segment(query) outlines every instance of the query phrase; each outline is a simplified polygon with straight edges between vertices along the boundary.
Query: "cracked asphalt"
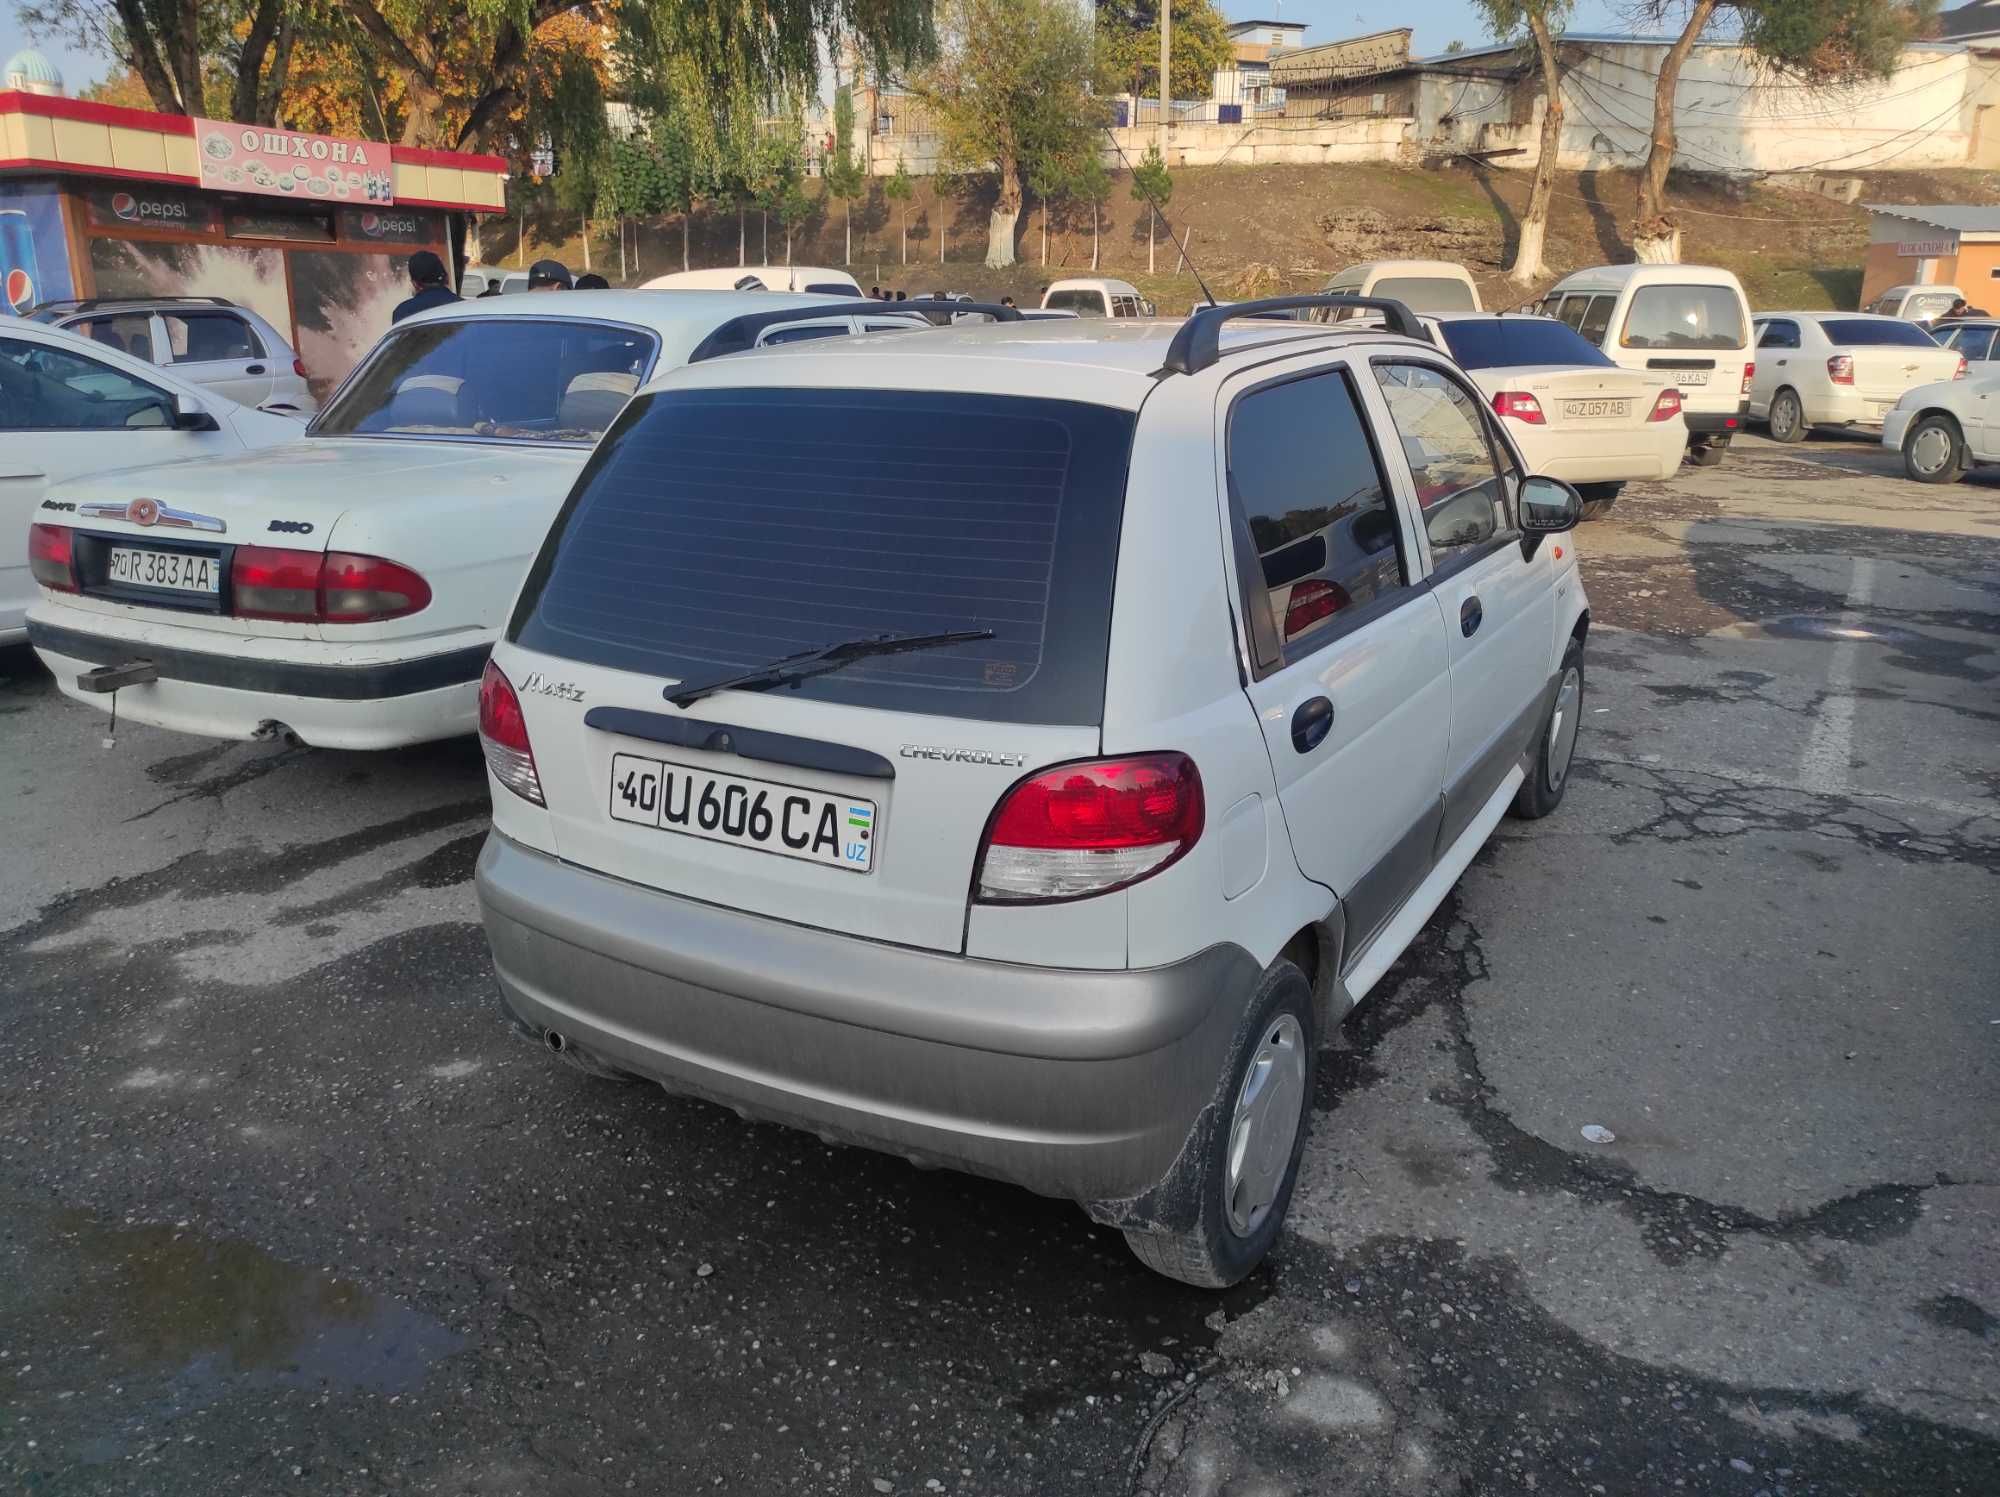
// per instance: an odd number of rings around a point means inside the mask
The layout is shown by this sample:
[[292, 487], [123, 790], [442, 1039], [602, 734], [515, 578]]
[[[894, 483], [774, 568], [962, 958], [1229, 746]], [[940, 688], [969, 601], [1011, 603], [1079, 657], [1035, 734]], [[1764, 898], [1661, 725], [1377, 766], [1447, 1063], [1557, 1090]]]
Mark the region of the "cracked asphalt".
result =
[[1878, 448], [1821, 438], [1791, 449], [1746, 437], [1724, 465], [1630, 491], [1577, 537], [1595, 607], [1580, 766], [1556, 818], [1504, 826], [1412, 949], [1329, 1044], [1291, 1227], [1260, 1274], [1221, 1297], [1157, 1281], [1072, 1207], [737, 1120], [722, 1110], [580, 1075], [513, 1039], [497, 1016], [468, 880], [485, 821], [485, 784], [470, 742], [380, 757], [213, 743], [128, 727], [104, 750], [102, 718], [61, 701], [26, 651], [0, 652], [0, 791], [10, 808], [0, 879], [0, 1487], [36, 1493], [1142, 1492], [1157, 1497], [1299, 1493], [1994, 1494], [2000, 1479], [2000, 476], [1934, 490], [1904, 482]]

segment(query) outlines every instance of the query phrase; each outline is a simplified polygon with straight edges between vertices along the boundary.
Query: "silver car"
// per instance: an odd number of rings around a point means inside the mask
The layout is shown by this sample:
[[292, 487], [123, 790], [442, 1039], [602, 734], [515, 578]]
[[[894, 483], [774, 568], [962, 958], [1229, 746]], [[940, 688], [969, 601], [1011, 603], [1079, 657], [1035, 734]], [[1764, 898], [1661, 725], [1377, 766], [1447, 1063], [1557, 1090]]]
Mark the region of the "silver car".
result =
[[184, 380], [216, 390], [239, 404], [307, 416], [316, 413], [317, 403], [308, 386], [304, 365], [282, 334], [254, 311], [217, 296], [70, 299], [43, 303], [25, 315], [31, 320], [68, 330], [152, 364], [169, 367]]

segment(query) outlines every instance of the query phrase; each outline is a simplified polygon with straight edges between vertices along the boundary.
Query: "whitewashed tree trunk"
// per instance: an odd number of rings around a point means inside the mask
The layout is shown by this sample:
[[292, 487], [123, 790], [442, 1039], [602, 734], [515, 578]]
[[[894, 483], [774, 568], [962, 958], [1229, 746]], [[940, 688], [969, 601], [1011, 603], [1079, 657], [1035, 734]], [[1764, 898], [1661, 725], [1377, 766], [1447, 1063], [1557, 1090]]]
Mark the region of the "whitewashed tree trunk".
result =
[[1041, 204], [1041, 248], [1040, 261], [1041, 267], [1045, 269], [1048, 263], [1048, 230], [1049, 208], [1048, 200], [1045, 196]]
[[619, 252], [619, 272], [621, 284], [629, 279], [627, 268], [626, 243], [626, 220], [621, 214], [617, 219], [618, 246]]
[[769, 256], [768, 211], [760, 208], [761, 234], [762, 247], [761, 252], [761, 263], [769, 264]]
[[691, 212], [682, 214], [683, 222], [683, 268], [684, 272], [690, 269], [689, 241], [690, 237]]
[[739, 201], [739, 268], [747, 263], [746, 253], [747, 247], [746, 220], [746, 210], [743, 204]]
[[1547, 224], [1545, 216], [1535, 217], [1524, 217], [1520, 225], [1516, 262], [1509, 272], [1509, 279], [1522, 286], [1531, 286], [1543, 275], [1543, 251]]
[[590, 221], [587, 215], [582, 218], [582, 253], [583, 269], [587, 272], [592, 270], [590, 242]]
[[844, 236], [844, 265], [848, 267], [852, 265], [852, 199], [843, 202]]
[[1157, 218], [1157, 212], [1149, 204], [1148, 246], [1148, 275], [1155, 273], [1156, 269], [1155, 252], [1155, 233]]
[[1674, 264], [1680, 261], [1680, 231], [1677, 227], [1665, 235], [1634, 235], [1634, 263], [1649, 264]]
[[989, 215], [989, 242], [985, 262], [989, 268], [1008, 268], [1016, 263], [1014, 240], [1020, 214], [1018, 209], [1011, 212], [1003, 212], [996, 208]]

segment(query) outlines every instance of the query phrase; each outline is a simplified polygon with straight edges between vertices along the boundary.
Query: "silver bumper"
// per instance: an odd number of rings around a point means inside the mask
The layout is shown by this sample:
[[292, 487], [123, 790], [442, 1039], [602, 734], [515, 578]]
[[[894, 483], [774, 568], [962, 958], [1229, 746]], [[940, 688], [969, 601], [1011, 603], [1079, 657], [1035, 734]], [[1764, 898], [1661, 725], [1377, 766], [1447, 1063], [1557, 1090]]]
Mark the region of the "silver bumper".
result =
[[1216, 946], [1173, 966], [1139, 971], [1090, 971], [1016, 966], [862, 940], [708, 905], [594, 874], [493, 834], [480, 855], [475, 883], [505, 1005], [531, 1031], [555, 1030], [595, 1060], [768, 1119], [881, 1150], [1011, 1181], [1041, 1193], [1092, 1202], [1137, 1198], [1167, 1178], [1217, 1084], [1259, 967], [1241, 947]]

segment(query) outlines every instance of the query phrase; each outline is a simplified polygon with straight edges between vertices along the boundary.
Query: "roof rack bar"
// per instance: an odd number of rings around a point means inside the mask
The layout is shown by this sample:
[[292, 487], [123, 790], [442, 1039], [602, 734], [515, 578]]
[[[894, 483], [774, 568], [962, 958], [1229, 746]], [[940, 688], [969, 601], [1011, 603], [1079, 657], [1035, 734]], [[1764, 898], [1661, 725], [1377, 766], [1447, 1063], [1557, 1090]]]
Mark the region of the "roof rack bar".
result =
[[1175, 334], [1162, 366], [1162, 373], [1193, 374], [1212, 366], [1220, 357], [1219, 338], [1222, 325], [1231, 320], [1264, 317], [1278, 312], [1351, 308], [1379, 312], [1390, 332], [1426, 341], [1428, 337], [1418, 319], [1404, 303], [1395, 299], [1322, 293], [1310, 295], [1268, 298], [1203, 308], [1192, 313]]
[[893, 303], [863, 297], [857, 300], [807, 305], [793, 305], [740, 315], [716, 327], [689, 353], [688, 364], [730, 353], [744, 351], [754, 346], [759, 335], [771, 327], [818, 320], [829, 317], [898, 316], [907, 321], [920, 317], [936, 326], [933, 315], [985, 314], [1000, 322], [1023, 320], [1017, 308], [993, 304], [962, 302], [927, 302], [919, 307], [916, 297]]

